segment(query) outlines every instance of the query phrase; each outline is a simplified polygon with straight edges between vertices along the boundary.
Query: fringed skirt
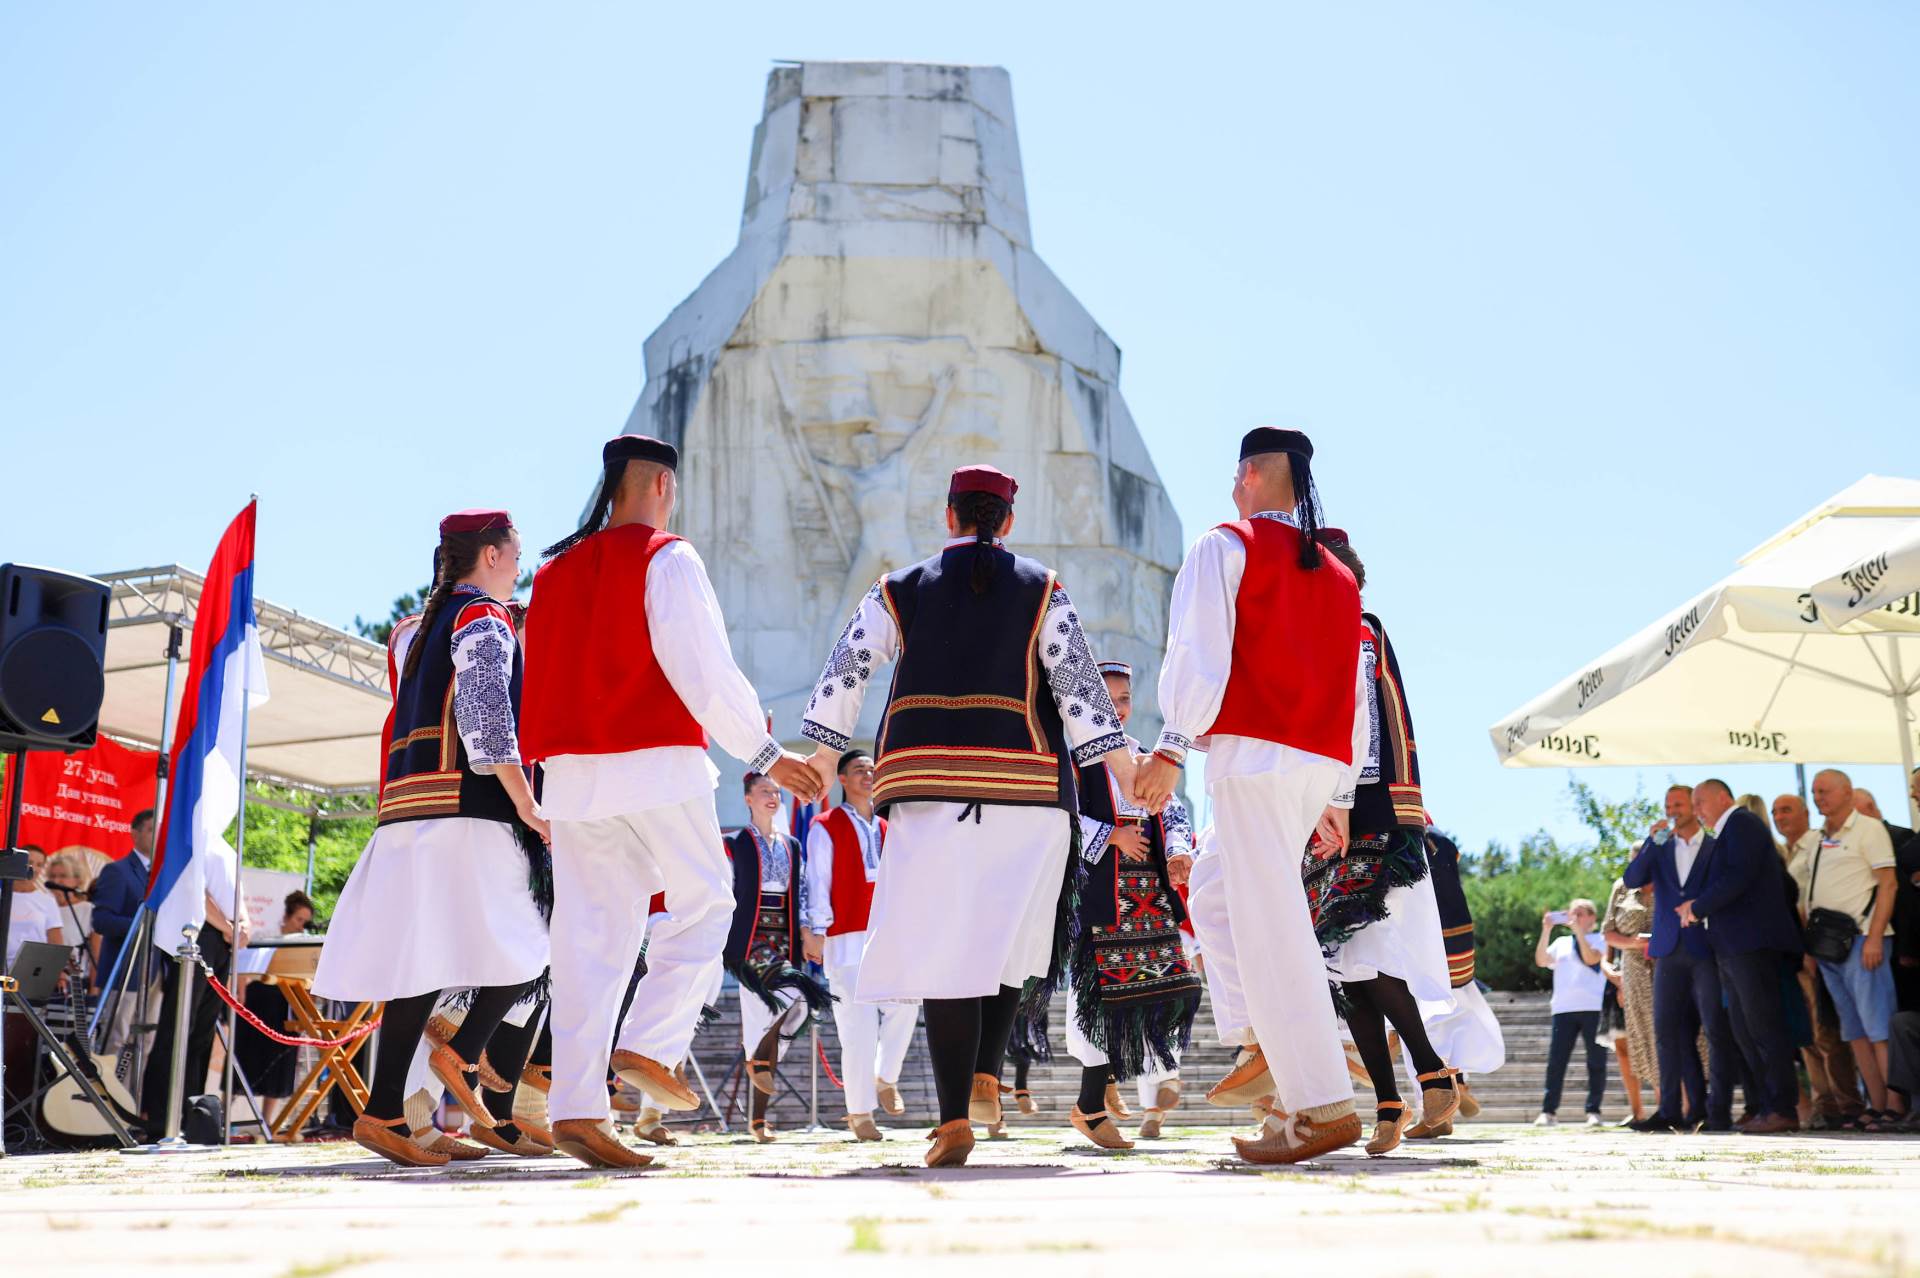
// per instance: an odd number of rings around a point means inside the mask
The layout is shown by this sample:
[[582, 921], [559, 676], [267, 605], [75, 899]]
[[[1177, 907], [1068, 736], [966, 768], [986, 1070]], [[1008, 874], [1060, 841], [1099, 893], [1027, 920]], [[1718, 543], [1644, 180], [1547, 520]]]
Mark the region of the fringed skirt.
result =
[[1437, 900], [1428, 872], [1422, 836], [1417, 832], [1398, 830], [1383, 835], [1355, 838], [1346, 857], [1307, 861], [1306, 888], [1317, 936], [1327, 957], [1329, 978], [1336, 982], [1359, 982], [1384, 974], [1404, 980], [1417, 999], [1446, 1000], [1452, 993]]
[[[1070, 964], [1072, 1030], [1106, 1058], [1119, 1078], [1135, 1077], [1156, 1066], [1165, 1069], [1177, 1068], [1180, 1053], [1189, 1045], [1203, 981], [1187, 955], [1175, 912], [1173, 893], [1158, 866], [1150, 862], [1122, 862], [1118, 869], [1114, 922], [1076, 928]], [[1078, 892], [1088, 892], [1089, 868], [1082, 863]]]

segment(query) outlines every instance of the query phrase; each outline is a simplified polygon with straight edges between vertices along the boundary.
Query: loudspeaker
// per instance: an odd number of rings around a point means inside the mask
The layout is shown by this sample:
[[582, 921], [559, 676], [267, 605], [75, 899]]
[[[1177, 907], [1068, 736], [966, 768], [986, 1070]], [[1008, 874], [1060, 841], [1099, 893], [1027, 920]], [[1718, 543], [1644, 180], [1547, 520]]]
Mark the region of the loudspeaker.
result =
[[95, 744], [104, 690], [104, 666], [111, 591], [106, 584], [91, 578], [28, 565], [0, 564], [0, 751], [83, 749]]

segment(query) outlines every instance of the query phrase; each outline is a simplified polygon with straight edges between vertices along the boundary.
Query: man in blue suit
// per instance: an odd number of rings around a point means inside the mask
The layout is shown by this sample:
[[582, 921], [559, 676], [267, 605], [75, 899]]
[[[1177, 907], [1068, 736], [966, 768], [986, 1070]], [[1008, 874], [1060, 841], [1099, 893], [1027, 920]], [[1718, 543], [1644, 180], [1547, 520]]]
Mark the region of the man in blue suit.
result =
[[[1682, 902], [1697, 897], [1707, 883], [1709, 862], [1705, 849], [1706, 833], [1695, 814], [1691, 787], [1675, 784], [1665, 795], [1667, 821], [1657, 825], [1624, 871], [1623, 883], [1632, 890], [1654, 885], [1653, 931], [1645, 953], [1654, 960], [1654, 1018], [1659, 1077], [1658, 1107], [1653, 1115], [1632, 1125], [1639, 1132], [1670, 1132], [1703, 1125], [1709, 1130], [1731, 1131], [1731, 1096], [1738, 1073], [1735, 1041], [1723, 999], [1715, 955], [1702, 926], [1683, 926], [1676, 911]], [[1708, 1040], [1708, 1067], [1703, 1073], [1697, 1045], [1703, 1026]]]
[[1802, 941], [1793, 915], [1783, 865], [1762, 819], [1737, 804], [1728, 785], [1713, 778], [1694, 787], [1694, 809], [1712, 833], [1703, 854], [1708, 863], [1707, 880], [1697, 895], [1681, 902], [1675, 915], [1684, 926], [1704, 919], [1715, 955], [1735, 1037], [1761, 1090], [1753, 1105], [1756, 1114], [1739, 1129], [1749, 1135], [1798, 1131], [1795, 1048], [1786, 1024], [1782, 974], [1786, 961], [1798, 962]]
[[[155, 831], [155, 816], [152, 808], [136, 813], [131, 823], [132, 851], [128, 856], [109, 863], [98, 875], [89, 895], [93, 904], [92, 927], [101, 937], [96, 979], [105, 982], [144, 902], [151, 865]], [[128, 962], [134, 962], [139, 956], [129, 954]]]

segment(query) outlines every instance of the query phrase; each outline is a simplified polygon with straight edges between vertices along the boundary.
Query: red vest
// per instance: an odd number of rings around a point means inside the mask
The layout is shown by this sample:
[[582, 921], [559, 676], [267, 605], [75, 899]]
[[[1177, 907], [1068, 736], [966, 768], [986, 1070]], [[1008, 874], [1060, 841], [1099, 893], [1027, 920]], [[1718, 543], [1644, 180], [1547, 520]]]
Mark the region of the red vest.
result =
[[[844, 807], [837, 807], [818, 819], [830, 835], [832, 842], [832, 870], [830, 900], [833, 918], [826, 935], [832, 936], [867, 931], [874, 884], [868, 881], [858, 831]], [[887, 823], [882, 819], [878, 824], [880, 838], [884, 847]]]
[[1282, 744], [1351, 764], [1355, 685], [1360, 639], [1359, 593], [1351, 571], [1328, 554], [1318, 569], [1304, 570], [1298, 563], [1301, 533], [1290, 525], [1272, 519], [1250, 519], [1218, 526], [1240, 537], [1246, 549], [1246, 566], [1237, 594], [1232, 666], [1221, 707], [1208, 734], [1243, 736]]
[[524, 630], [525, 664], [519, 733], [523, 756], [528, 763], [561, 755], [615, 754], [664, 746], [706, 747], [706, 735], [667, 680], [654, 652], [645, 606], [647, 572], [654, 556], [679, 537], [638, 524], [602, 530], [539, 568]]

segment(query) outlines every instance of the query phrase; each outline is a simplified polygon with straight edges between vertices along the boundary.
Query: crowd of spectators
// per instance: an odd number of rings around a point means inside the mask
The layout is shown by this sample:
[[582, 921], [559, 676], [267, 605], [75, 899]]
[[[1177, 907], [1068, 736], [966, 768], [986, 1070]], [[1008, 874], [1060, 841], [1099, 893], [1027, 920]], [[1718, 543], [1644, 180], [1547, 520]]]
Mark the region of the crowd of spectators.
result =
[[[1914, 1096], [1920, 1089], [1920, 839], [1883, 817], [1875, 797], [1837, 769], [1824, 769], [1812, 781], [1813, 814], [1798, 795], [1782, 795], [1769, 805], [1714, 778], [1668, 791], [1664, 812], [1619, 879], [1596, 933], [1591, 902], [1545, 915], [1536, 960], [1554, 970], [1554, 1033], [1539, 1124], [1553, 1123], [1575, 1039], [1588, 1040], [1588, 1122], [1597, 1123], [1611, 1029], [1638, 1132], [1731, 1131], [1758, 1135], [1820, 1128], [1878, 1132], [1920, 1130]], [[1639, 1079], [1650, 1083], [1657, 1102], [1649, 1114], [1638, 1098]], [[1919, 769], [1910, 778], [1913, 799], [1920, 804]]]

